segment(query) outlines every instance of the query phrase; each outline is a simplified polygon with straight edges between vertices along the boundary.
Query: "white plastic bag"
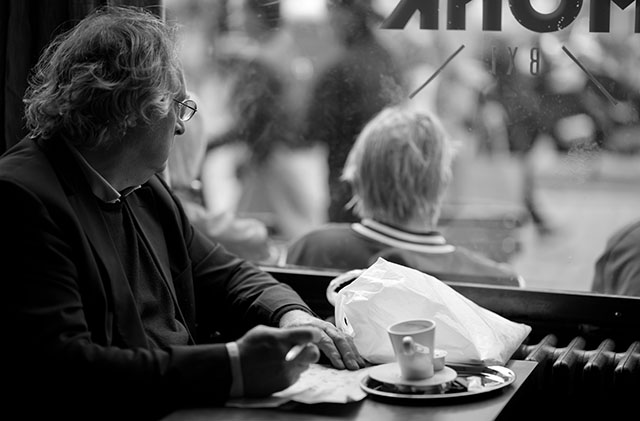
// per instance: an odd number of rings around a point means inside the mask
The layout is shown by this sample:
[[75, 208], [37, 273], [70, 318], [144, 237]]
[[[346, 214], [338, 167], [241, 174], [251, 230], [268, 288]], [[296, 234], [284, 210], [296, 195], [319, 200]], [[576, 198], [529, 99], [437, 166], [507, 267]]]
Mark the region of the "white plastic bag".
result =
[[356, 346], [363, 357], [375, 364], [393, 362], [395, 358], [386, 329], [391, 324], [399, 321], [417, 318], [428, 318], [436, 320], [436, 348], [447, 350], [447, 363], [457, 363], [491, 365], [505, 365], [531, 331], [531, 326], [513, 322], [476, 304], [436, 278], [418, 271], [380, 258], [351, 283], [338, 292], [335, 305], [336, 327], [353, 337]]

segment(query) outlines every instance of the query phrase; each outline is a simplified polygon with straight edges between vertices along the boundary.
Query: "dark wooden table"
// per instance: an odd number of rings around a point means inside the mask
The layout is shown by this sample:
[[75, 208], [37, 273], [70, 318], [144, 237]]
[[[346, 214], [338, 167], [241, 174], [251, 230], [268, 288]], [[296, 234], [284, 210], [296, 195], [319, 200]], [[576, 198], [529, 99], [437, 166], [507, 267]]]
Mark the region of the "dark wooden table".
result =
[[281, 407], [269, 409], [246, 409], [219, 407], [188, 409], [179, 410], [166, 417], [162, 421], [209, 421], [213, 420], [236, 421], [256, 420], [261, 421], [318, 421], [323, 420], [400, 421], [426, 420], [439, 421], [447, 420], [454, 421], [477, 421], [503, 419], [527, 419], [526, 412], [531, 402], [527, 402], [527, 389], [535, 383], [533, 373], [537, 366], [537, 362], [518, 360], [511, 360], [507, 365], [516, 375], [516, 380], [510, 385], [493, 392], [472, 397], [438, 400], [431, 400], [408, 404], [384, 400], [370, 395], [362, 401], [345, 404], [316, 404], [310, 405], [294, 403], [288, 403]]

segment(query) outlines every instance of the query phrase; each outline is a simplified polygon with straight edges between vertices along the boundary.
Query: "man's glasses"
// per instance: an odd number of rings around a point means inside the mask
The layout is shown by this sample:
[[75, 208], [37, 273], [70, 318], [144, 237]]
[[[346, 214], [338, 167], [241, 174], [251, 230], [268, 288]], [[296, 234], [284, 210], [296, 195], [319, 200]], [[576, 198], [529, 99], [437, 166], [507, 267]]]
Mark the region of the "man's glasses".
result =
[[179, 119], [183, 122], [190, 120], [194, 116], [197, 111], [197, 104], [194, 100], [188, 99], [182, 101], [176, 100], [178, 99], [173, 99], [178, 105], [177, 111], [177, 115]]

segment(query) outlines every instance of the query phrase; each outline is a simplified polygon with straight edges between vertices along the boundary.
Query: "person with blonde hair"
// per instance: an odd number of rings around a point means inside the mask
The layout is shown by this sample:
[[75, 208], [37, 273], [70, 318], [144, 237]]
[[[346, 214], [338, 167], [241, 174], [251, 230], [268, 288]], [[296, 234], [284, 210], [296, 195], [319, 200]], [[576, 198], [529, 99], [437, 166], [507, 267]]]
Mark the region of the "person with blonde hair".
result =
[[346, 159], [341, 179], [350, 185], [353, 195], [350, 204], [361, 221], [353, 223], [330, 223], [303, 236], [289, 245], [286, 260], [288, 264], [348, 270], [367, 268], [380, 257], [411, 267], [444, 279], [518, 286], [523, 284], [520, 276], [506, 264], [496, 262], [464, 248], [449, 244], [437, 227], [444, 196], [452, 175], [453, 145], [436, 116], [404, 105], [386, 107], [367, 123], [357, 138]]

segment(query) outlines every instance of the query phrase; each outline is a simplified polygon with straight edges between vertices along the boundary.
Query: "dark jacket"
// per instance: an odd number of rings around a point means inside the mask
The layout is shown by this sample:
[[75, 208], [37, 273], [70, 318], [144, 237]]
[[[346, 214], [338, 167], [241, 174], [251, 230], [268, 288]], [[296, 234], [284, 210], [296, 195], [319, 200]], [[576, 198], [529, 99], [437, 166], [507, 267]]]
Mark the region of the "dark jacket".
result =
[[59, 139], [40, 141], [25, 139], [0, 158], [0, 237], [4, 292], [3, 319], [9, 326], [3, 333], [3, 352], [10, 364], [3, 377], [17, 403], [23, 397], [29, 402], [20, 409], [42, 409], [49, 417], [58, 409], [68, 420], [76, 408], [79, 416], [89, 419], [116, 417], [121, 420], [133, 417], [153, 418], [180, 405], [222, 403], [227, 398], [231, 379], [228, 357], [224, 344], [214, 343], [235, 338], [256, 324], [276, 325], [282, 312], [295, 308], [310, 311], [295, 292], [252, 265], [230, 254], [192, 228], [178, 201], [160, 177], [156, 176], [126, 198], [154, 254], [177, 306], [176, 313], [198, 345], [160, 349], [149, 347], [135, 302], [98, 203], [68, 147]]

